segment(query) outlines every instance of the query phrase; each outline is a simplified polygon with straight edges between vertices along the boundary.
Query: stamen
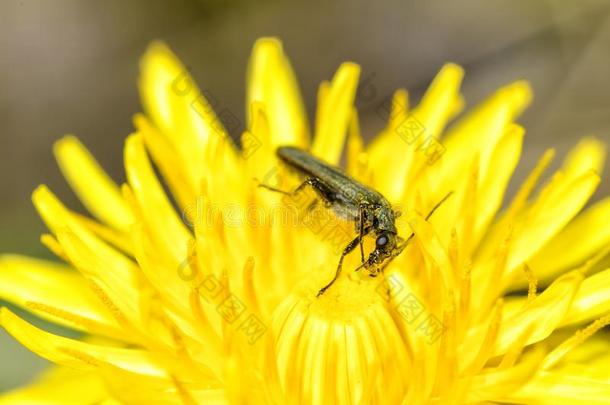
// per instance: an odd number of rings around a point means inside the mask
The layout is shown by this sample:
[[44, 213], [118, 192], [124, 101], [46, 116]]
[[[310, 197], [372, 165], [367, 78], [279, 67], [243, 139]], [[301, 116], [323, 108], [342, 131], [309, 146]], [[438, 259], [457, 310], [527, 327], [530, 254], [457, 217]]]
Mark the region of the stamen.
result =
[[536, 298], [538, 281], [533, 272], [526, 262], [522, 265], [526, 275], [528, 283], [528, 288], [527, 303], [531, 302], [532, 300]]
[[245, 298], [248, 303], [250, 308], [255, 312], [260, 314], [261, 310], [257, 299], [255, 285], [254, 287], [253, 272], [255, 264], [255, 259], [251, 256], [247, 258], [243, 268], [243, 282], [245, 293]]
[[534, 169], [528, 176], [521, 186], [519, 190], [509, 206], [505, 218], [512, 220], [519, 211], [521, 211], [532, 191], [538, 182], [541, 176], [553, 159], [555, 152], [552, 148], [545, 152], [536, 165]]
[[197, 405], [197, 403], [188, 391], [180, 381], [172, 374], [170, 374], [170, 377], [174, 386], [175, 386], [178, 393], [182, 402], [186, 405]]
[[106, 293], [96, 282], [91, 279], [87, 278], [87, 281], [91, 289], [101, 302], [111, 313], [121, 326], [131, 329], [130, 324], [126, 316], [110, 298]]
[[46, 313], [55, 317], [63, 319], [81, 328], [85, 331], [104, 335], [122, 340], [124, 340], [126, 336], [125, 334], [114, 331], [107, 326], [101, 323], [67, 311], [65, 310], [42, 303], [30, 301], [25, 301], [25, 307], [32, 310]]
[[521, 354], [526, 344], [528, 339], [535, 330], [537, 325], [533, 322], [529, 327], [524, 330], [519, 336], [511, 345], [498, 366], [497, 369], [506, 369], [511, 367], [514, 365]]
[[503, 299], [498, 299], [492, 311], [492, 313], [489, 326], [485, 337], [477, 355], [471, 364], [467, 369], [466, 374], [476, 375], [485, 365], [492, 353], [498, 334], [502, 318], [503, 310]]
[[602, 328], [610, 324], [610, 313], [593, 322], [586, 327], [575, 332], [575, 334], [556, 347], [552, 352], [547, 355], [543, 362], [541, 369], [543, 370], [547, 370], [556, 364], [569, 352], [584, 342]]

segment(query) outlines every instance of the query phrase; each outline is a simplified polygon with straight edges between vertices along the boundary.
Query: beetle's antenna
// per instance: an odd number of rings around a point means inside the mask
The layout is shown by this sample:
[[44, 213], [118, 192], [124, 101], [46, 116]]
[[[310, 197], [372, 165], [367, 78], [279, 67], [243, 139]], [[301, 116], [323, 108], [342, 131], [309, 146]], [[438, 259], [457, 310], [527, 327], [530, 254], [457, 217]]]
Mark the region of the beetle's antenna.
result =
[[[432, 208], [426, 216], [425, 219], [426, 221], [430, 219], [430, 218], [434, 213], [454, 192], [450, 191]], [[402, 251], [413, 237], [414, 237], [414, 233], [412, 232], [410, 236], [406, 239], [402, 246], [403, 246], [400, 251]]]
[[437, 209], [452, 195], [455, 193], [452, 191], [450, 191], [435, 205], [427, 215], [424, 220], [428, 220]]
[[[399, 246], [397, 247], [395, 252], [384, 264], [381, 268], [381, 272], [388, 266], [391, 261], [403, 251], [413, 238], [415, 235], [413, 231], [408, 238]], [[455, 192], [451, 191], [445, 195], [429, 212], [425, 218], [426, 222], [433, 214], [450, 196]]]

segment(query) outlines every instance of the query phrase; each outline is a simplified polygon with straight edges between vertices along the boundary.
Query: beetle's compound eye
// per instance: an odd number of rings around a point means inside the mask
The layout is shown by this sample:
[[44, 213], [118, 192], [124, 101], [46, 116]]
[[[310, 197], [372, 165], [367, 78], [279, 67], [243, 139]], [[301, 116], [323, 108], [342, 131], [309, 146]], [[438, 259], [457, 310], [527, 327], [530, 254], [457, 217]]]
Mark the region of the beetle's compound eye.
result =
[[376, 238], [376, 246], [379, 247], [383, 247], [388, 243], [389, 239], [387, 235], [383, 234], [382, 234]]

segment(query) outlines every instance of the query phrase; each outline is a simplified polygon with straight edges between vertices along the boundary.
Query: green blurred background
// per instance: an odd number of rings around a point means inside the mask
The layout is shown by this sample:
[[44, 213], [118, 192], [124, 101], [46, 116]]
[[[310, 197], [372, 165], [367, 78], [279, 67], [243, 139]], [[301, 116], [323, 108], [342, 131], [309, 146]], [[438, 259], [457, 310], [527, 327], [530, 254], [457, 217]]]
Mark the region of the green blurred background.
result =
[[[46, 183], [70, 206], [81, 207], [62, 179], [51, 154], [52, 142], [67, 133], [76, 133], [117, 181], [123, 181], [122, 160], [123, 139], [132, 131], [131, 115], [140, 110], [136, 85], [138, 59], [151, 39], [165, 39], [190, 69], [200, 84], [243, 122], [244, 78], [248, 55], [255, 38], [272, 34], [280, 37], [298, 75], [308, 111], [312, 118], [318, 82], [330, 78], [341, 61], [352, 60], [363, 66], [362, 77], [374, 86], [375, 96], [358, 100], [364, 134], [369, 138], [384, 125], [375, 112], [376, 104], [398, 87], [408, 87], [416, 100], [444, 62], [453, 61], [465, 66], [466, 74], [463, 89], [469, 107], [499, 86], [516, 79], [527, 78], [534, 88], [535, 101], [520, 121], [527, 127], [524, 155], [511, 190], [545, 149], [553, 145], [562, 154], [584, 135], [593, 134], [610, 143], [610, 4], [605, 0], [560, 1], [473, 0], [459, 1], [321, 1], [294, 2], [267, 0], [259, 2], [211, 0], [138, 1], [108, 0], [102, 2], [67, 0], [45, 1], [1, 0], [0, 13], [0, 252], [15, 252], [50, 258], [37, 239], [44, 229], [30, 202], [30, 193], [37, 184]], [[28, 380], [32, 374], [43, 368], [45, 363], [19, 346], [2, 330], [0, 334], [0, 392]], [[606, 169], [604, 182], [595, 198], [610, 194], [610, 171]]]

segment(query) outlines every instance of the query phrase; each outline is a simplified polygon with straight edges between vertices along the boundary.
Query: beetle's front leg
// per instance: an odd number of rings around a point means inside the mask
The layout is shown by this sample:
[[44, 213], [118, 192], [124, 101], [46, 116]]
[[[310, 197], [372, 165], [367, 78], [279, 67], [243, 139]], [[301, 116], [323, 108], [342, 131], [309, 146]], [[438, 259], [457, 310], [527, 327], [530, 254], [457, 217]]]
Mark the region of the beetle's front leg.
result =
[[359, 244], [360, 248], [361, 258], [361, 263], [364, 263], [365, 261], [364, 249], [363, 244], [365, 224], [367, 210], [365, 209], [369, 206], [361, 203], [359, 206], [359, 222], [358, 227], [359, 227], [358, 231], [360, 238]]
[[336, 281], [341, 273], [343, 263], [345, 256], [355, 249], [355, 248], [360, 242], [362, 237], [370, 232], [371, 228], [368, 227], [363, 230], [363, 236], [359, 235], [348, 244], [344, 249], [340, 258], [335, 275], [331, 281], [325, 286], [318, 291], [317, 298], [321, 295]]

